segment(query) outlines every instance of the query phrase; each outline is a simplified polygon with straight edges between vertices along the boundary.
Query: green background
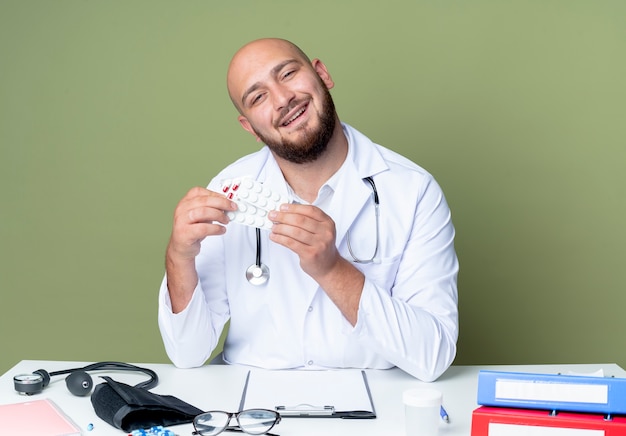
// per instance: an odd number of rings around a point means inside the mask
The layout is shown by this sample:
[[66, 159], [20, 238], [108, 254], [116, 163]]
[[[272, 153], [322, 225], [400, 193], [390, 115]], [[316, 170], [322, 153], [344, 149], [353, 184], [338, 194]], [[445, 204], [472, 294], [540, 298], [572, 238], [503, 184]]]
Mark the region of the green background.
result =
[[194, 185], [205, 185], [218, 169], [259, 146], [239, 125], [225, 89], [225, 71], [232, 53], [247, 41], [268, 35], [289, 38], [326, 63], [337, 85], [333, 91], [340, 117], [375, 140], [411, 158], [433, 173], [444, 189], [453, 213], [461, 268], [459, 283], [461, 333], [456, 364], [501, 364], [615, 362], [626, 367], [623, 333], [626, 188], [626, 4], [623, 0], [435, 1], [190, 1], [0, 0], [0, 372], [25, 359], [149, 362], [167, 362], [156, 323], [157, 293], [163, 272], [163, 255], [176, 202]]

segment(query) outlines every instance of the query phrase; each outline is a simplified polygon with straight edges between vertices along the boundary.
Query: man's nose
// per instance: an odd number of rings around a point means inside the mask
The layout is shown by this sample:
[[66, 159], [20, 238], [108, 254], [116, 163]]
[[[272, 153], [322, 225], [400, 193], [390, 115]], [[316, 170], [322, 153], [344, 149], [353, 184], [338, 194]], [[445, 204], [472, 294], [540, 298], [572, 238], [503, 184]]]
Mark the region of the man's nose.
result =
[[285, 86], [277, 85], [273, 93], [273, 101], [275, 110], [281, 110], [286, 107], [288, 107], [291, 101], [295, 98], [295, 94], [292, 90]]

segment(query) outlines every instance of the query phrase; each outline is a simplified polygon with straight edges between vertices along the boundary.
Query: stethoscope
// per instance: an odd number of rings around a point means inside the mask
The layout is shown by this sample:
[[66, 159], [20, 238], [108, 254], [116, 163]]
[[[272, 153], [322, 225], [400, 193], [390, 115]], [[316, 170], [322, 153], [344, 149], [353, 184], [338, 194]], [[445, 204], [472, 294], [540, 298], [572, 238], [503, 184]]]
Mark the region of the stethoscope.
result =
[[261, 240], [260, 229], [256, 227], [256, 258], [255, 263], [251, 265], [247, 268], [246, 273], [246, 278], [251, 284], [256, 285], [262, 285], [268, 281], [270, 273], [269, 269], [266, 265], [261, 262]]
[[[261, 238], [260, 229], [256, 227], [256, 256], [255, 263], [249, 266], [246, 271], [246, 279], [253, 285], [263, 285], [269, 280], [270, 274], [269, 268], [261, 262]], [[346, 237], [348, 250], [355, 263], [367, 264], [373, 262], [377, 254], [379, 246], [379, 198], [376, 186], [372, 177], [367, 177], [362, 179], [370, 184], [373, 192], [372, 195], [374, 203], [376, 230], [376, 242], [374, 252], [371, 257], [363, 259], [357, 257], [353, 252], [350, 241], [350, 231], [348, 230]]]

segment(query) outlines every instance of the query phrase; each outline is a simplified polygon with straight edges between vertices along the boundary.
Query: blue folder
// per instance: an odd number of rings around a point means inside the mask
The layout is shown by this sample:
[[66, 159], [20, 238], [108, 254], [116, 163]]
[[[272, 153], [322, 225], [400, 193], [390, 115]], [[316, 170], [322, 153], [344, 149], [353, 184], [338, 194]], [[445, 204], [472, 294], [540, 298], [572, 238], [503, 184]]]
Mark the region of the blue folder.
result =
[[479, 405], [515, 408], [540, 409], [552, 411], [563, 411], [597, 413], [609, 415], [626, 414], [626, 378], [585, 376], [579, 375], [544, 374], [498, 371], [480, 370], [478, 378], [478, 390], [477, 401]]

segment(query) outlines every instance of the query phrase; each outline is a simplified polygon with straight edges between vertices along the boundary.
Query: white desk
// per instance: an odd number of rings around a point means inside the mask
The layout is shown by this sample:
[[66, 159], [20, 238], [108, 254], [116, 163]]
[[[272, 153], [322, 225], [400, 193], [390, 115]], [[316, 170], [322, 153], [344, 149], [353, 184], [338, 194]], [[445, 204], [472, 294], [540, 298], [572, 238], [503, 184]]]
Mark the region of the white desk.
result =
[[[385, 436], [404, 435], [404, 410], [402, 402], [402, 392], [408, 388], [429, 385], [442, 391], [444, 405], [450, 416], [450, 424], [441, 424], [441, 436], [470, 436], [472, 410], [476, 409], [477, 375], [480, 369], [551, 373], [574, 371], [587, 373], [603, 368], [606, 375], [626, 377], [626, 372], [616, 364], [586, 364], [582, 365], [480, 366], [453, 366], [437, 381], [429, 384], [421, 382], [398, 369], [386, 370], [368, 370], [367, 374], [378, 419], [356, 420], [310, 418], [284, 418], [272, 431], [282, 436], [333, 435]], [[203, 410], [214, 410], [237, 411], [248, 368], [228, 365], [211, 365], [193, 369], [178, 369], [168, 364], [140, 364], [136, 365], [147, 367], [156, 371], [160, 378], [159, 385], [151, 390], [155, 393], [175, 396]], [[63, 376], [54, 377], [43, 393], [29, 397], [20, 395], [14, 390], [13, 376], [22, 373], [31, 373], [38, 369], [53, 371], [84, 366], [93, 362], [72, 362], [24, 360], [0, 377], [0, 404], [13, 403], [48, 397], [54, 400], [83, 430], [85, 436], [122, 435], [126, 433], [109, 425], [96, 416], [88, 397], [75, 397], [67, 390]], [[141, 373], [105, 372], [116, 380], [133, 385], [147, 378]], [[190, 424], [169, 427], [179, 436], [189, 436], [194, 428]], [[98, 374], [91, 372], [95, 384], [99, 383]], [[86, 431], [89, 423], [94, 425], [93, 431]], [[233, 434], [225, 431], [224, 435]]]

